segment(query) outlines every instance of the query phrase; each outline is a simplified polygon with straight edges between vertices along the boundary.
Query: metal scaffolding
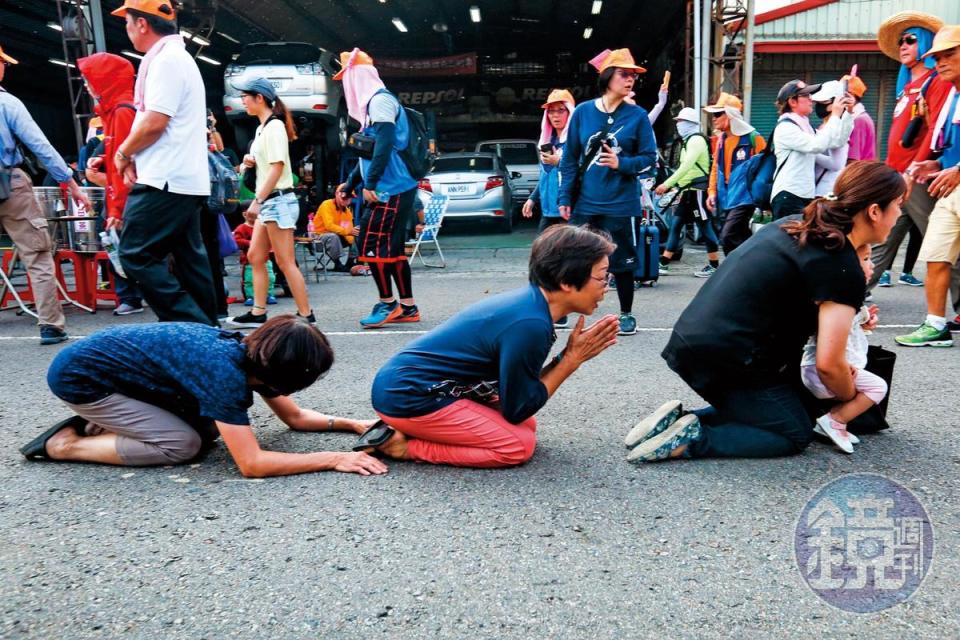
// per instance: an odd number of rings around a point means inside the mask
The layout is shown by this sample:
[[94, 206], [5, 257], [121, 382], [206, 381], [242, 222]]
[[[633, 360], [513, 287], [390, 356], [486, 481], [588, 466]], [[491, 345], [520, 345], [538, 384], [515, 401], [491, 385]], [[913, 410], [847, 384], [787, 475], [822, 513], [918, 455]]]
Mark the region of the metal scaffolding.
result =
[[106, 50], [101, 8], [99, 0], [56, 0], [63, 51], [63, 61], [71, 106], [73, 126], [78, 155], [83, 146], [85, 134], [83, 123], [93, 116], [93, 101], [84, 88], [83, 80], [77, 65], [77, 60], [94, 52]]

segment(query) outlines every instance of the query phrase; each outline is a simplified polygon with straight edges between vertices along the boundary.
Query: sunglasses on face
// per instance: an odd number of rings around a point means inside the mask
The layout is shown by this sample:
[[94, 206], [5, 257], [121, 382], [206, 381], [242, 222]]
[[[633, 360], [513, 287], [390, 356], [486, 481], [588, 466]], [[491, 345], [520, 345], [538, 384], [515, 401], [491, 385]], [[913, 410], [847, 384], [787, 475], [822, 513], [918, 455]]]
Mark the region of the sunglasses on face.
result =
[[912, 45], [917, 43], [918, 39], [916, 35], [912, 34], [907, 34], [900, 37], [898, 41], [898, 46], [901, 46], [905, 44]]
[[617, 73], [621, 78], [628, 79], [637, 79], [639, 74], [634, 71], [623, 69], [618, 69]]

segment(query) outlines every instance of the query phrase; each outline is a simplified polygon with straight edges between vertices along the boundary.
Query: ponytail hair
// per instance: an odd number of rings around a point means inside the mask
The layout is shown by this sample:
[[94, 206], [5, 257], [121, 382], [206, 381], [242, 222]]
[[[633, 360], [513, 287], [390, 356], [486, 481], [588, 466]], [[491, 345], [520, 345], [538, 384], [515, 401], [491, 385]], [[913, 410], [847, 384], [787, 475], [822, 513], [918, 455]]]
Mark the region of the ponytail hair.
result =
[[906, 185], [900, 173], [881, 162], [867, 161], [856, 161], [847, 166], [839, 175], [834, 186], [834, 193], [819, 197], [805, 207], [802, 220], [786, 222], [782, 228], [789, 234], [797, 238], [801, 248], [811, 242], [828, 250], [836, 250], [844, 246], [847, 234], [853, 229], [855, 217], [865, 211], [873, 204], [885, 209], [906, 192]]
[[285, 105], [279, 97], [275, 98], [272, 102], [264, 96], [263, 97], [268, 108], [272, 110], [274, 115], [280, 118], [284, 121], [288, 139], [291, 142], [297, 139], [297, 135], [294, 123], [290, 113]]

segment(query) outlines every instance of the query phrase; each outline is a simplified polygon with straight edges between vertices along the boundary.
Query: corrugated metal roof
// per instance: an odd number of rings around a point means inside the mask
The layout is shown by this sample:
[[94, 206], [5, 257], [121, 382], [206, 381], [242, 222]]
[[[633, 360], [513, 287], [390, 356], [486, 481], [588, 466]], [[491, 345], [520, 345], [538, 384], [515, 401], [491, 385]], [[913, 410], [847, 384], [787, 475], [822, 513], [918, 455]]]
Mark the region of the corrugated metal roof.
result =
[[754, 31], [757, 42], [811, 40], [866, 40], [875, 39], [880, 24], [891, 15], [907, 9], [926, 12], [939, 16], [948, 24], [960, 24], [960, 0], [911, 0], [908, 4], [901, 0], [841, 0], [835, 2], [759, 24]]

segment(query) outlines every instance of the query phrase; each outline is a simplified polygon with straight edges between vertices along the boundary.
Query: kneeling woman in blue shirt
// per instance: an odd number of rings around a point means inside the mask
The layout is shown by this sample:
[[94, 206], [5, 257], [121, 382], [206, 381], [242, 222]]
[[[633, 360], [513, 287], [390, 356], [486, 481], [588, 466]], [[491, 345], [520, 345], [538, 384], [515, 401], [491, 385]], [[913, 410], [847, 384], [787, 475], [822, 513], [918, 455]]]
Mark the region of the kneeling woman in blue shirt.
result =
[[193, 323], [165, 323], [116, 327], [95, 334], [64, 349], [51, 364], [47, 378], [51, 391], [77, 415], [47, 430], [20, 450], [27, 458], [136, 466], [177, 464], [192, 460], [220, 434], [244, 477], [262, 477], [331, 470], [369, 475], [387, 472], [385, 464], [364, 453], [321, 452], [309, 453], [281, 453], [261, 450], [247, 414], [256, 390], [279, 418], [292, 429], [300, 431], [348, 431], [362, 434], [371, 423], [323, 415], [297, 406], [289, 395], [310, 386], [324, 375], [333, 364], [333, 351], [322, 333], [302, 319], [278, 315], [247, 336]]
[[563, 351], [544, 368], [545, 361], [556, 338], [552, 323], [570, 313], [593, 314], [605, 294], [609, 259], [614, 247], [605, 237], [585, 228], [553, 225], [532, 244], [528, 285], [493, 297], [469, 307], [394, 355], [376, 375], [371, 396], [374, 408], [388, 427], [382, 425], [361, 437], [360, 445], [386, 441], [378, 449], [392, 458], [468, 467], [505, 467], [522, 464], [532, 457], [536, 441], [534, 416], [562, 383], [582, 364], [615, 343], [618, 324], [616, 316], [608, 315], [585, 329], [583, 316], [576, 324]]

